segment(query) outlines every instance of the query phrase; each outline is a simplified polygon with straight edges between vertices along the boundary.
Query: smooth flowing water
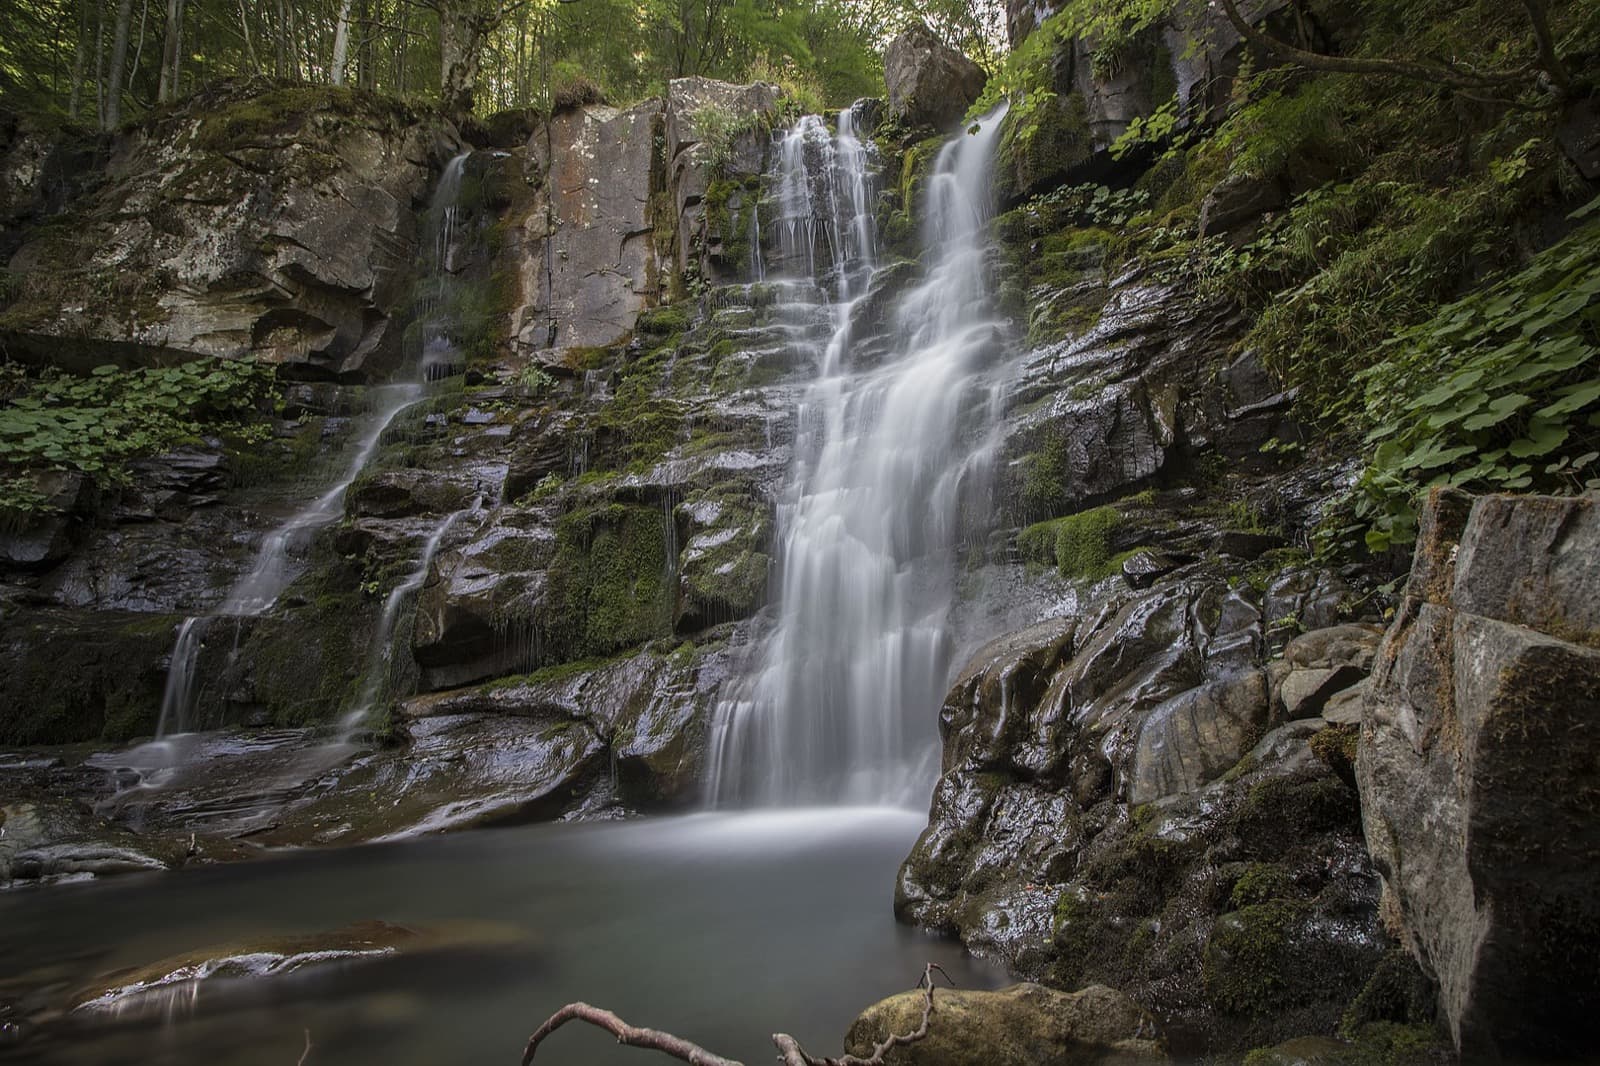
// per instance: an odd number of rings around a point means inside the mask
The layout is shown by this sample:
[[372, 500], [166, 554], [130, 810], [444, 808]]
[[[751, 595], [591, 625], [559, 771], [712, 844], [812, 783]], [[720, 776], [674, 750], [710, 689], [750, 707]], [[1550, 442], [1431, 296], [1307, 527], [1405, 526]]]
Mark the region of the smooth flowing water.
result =
[[[865, 1005], [913, 985], [927, 961], [937, 961], [964, 987], [994, 987], [1002, 975], [962, 955], [959, 947], [897, 925], [889, 912], [888, 885], [923, 821], [905, 811], [836, 809], [707, 815], [629, 822], [491, 830], [339, 852], [302, 853], [254, 863], [0, 895], [0, 993], [9, 979], [33, 988], [82, 986], [93, 975], [210, 945], [336, 928], [356, 920], [379, 919], [428, 929], [463, 920], [494, 924], [499, 945], [429, 955], [172, 989], [161, 1012], [117, 1018], [75, 1011], [24, 1045], [0, 1040], [0, 1063], [293, 1065], [311, 1036], [308, 1066], [380, 1062], [391, 1066], [516, 1063], [528, 1034], [561, 1004], [577, 998], [615, 1010], [631, 1023], [665, 1028], [752, 1065], [772, 1059], [771, 1032], [790, 1031], [817, 1054], [837, 1054], [848, 1023]], [[601, 1031], [573, 1024], [552, 1037], [536, 1061], [554, 1066], [646, 1066], [661, 1056], [619, 1046]]]
[[921, 804], [931, 788], [937, 759], [936, 711], [948, 679], [951, 651], [947, 623], [961, 510], [983, 496], [1000, 393], [989, 365], [1002, 331], [989, 302], [986, 265], [992, 160], [1004, 106], [941, 149], [929, 187], [923, 229], [927, 257], [925, 281], [903, 297], [889, 324], [897, 340], [892, 356], [878, 365], [859, 365], [851, 358], [853, 306], [874, 266], [870, 160], [847, 111], [830, 141], [819, 120], [805, 119], [782, 141], [776, 179], [781, 266], [832, 286], [834, 330], [801, 408], [790, 488], [779, 509], [778, 623], [751, 678], [733, 687], [717, 710], [712, 796], [721, 805], [776, 805], [830, 802]]

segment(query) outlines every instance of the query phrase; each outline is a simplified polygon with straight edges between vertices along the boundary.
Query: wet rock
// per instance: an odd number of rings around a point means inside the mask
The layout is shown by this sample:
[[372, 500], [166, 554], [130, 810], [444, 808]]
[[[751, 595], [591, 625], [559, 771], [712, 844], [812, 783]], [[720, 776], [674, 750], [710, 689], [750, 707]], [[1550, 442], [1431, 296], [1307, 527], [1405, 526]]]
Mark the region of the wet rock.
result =
[[480, 487], [471, 478], [444, 476], [441, 472], [414, 469], [383, 470], [358, 479], [346, 496], [347, 513], [360, 517], [397, 518], [426, 514], [448, 514], [466, 507]]
[[35, 514], [18, 528], [8, 525], [0, 530], [0, 569], [31, 571], [49, 569], [70, 555], [75, 546], [74, 534], [82, 513], [91, 506], [94, 498], [93, 485], [85, 476], [69, 472], [48, 471], [39, 475], [37, 485], [47, 499], [47, 509]]
[[1460, 495], [1436, 492], [1427, 502], [1411, 580], [1369, 680], [1357, 764], [1367, 839], [1384, 881], [1385, 906], [1408, 949], [1439, 984], [1441, 1012], [1460, 1051], [1468, 1057], [1582, 1055], [1600, 999], [1600, 983], [1588, 961], [1600, 947], [1600, 906], [1590, 884], [1600, 833], [1593, 816], [1600, 794], [1592, 769], [1600, 752], [1600, 567], [1600, 502], [1594, 498], [1486, 497], [1466, 505]]
[[1349, 666], [1364, 673], [1370, 671], [1374, 657], [1383, 637], [1383, 628], [1373, 624], [1346, 624], [1311, 631], [1296, 637], [1285, 646], [1283, 658], [1294, 667], [1311, 669]]
[[165, 680], [166, 666], [181, 616], [34, 608], [0, 620], [0, 653], [7, 664], [0, 671], [0, 705], [8, 710], [0, 720], [0, 744], [58, 744], [97, 739], [122, 740], [137, 734], [153, 732]]
[[890, 42], [883, 54], [890, 115], [910, 126], [929, 126], [943, 132], [960, 120], [982, 92], [987, 78], [982, 68], [960, 53], [946, 46], [922, 23], [914, 23]]
[[1365, 677], [1363, 671], [1353, 666], [1340, 666], [1335, 668], [1295, 669], [1288, 672], [1278, 688], [1277, 697], [1287, 719], [1299, 719], [1320, 716], [1333, 696], [1354, 686]]
[[[1241, 1049], [1334, 1025], [1386, 946], [1377, 912], [1377, 883], [1360, 840], [1358, 797], [1311, 748], [1323, 721], [1292, 722], [1270, 732], [1260, 606], [1249, 589], [1234, 589], [1202, 572], [1085, 604], [1081, 615], [1040, 624], [989, 644], [959, 675], [940, 714], [945, 756], [926, 829], [902, 867], [896, 889], [896, 915], [959, 937], [972, 949], [1003, 959], [1019, 975], [1069, 989], [1094, 980], [1125, 989], [1141, 1006], [1170, 1021], [1175, 1051]], [[1216, 976], [1231, 935], [1221, 918], [1259, 903], [1273, 907], [1235, 920], [1280, 945], [1238, 985]], [[1232, 886], [1250, 872], [1277, 887], [1266, 893], [1250, 888], [1231, 900]]]
[[[1063, 1066], [1159, 1064], [1171, 1061], [1155, 1039], [1155, 1022], [1123, 993], [1098, 985], [1067, 994], [1033, 984], [1020, 984], [996, 992], [937, 989], [927, 1038], [890, 1052], [883, 1061], [898, 1066], [1027, 1066], [1046, 1062]], [[852, 1025], [845, 1039], [847, 1053], [864, 1057], [889, 1035], [913, 1032], [921, 1024], [925, 1002], [923, 992], [905, 992], [869, 1007]]]
[[1137, 552], [1123, 561], [1121, 572], [1132, 588], [1145, 589], [1153, 585], [1159, 578], [1180, 568], [1187, 560], [1152, 550], [1145, 550]]
[[13, 881], [34, 881], [109, 875], [164, 869], [182, 860], [182, 853], [169, 838], [138, 836], [91, 814], [85, 806], [56, 798], [7, 801], [0, 809], [0, 886]]
[[1164, 796], [1193, 791], [1231, 768], [1252, 747], [1267, 722], [1269, 707], [1266, 675], [1258, 669], [1188, 691], [1156, 707], [1145, 719], [1141, 727], [1129, 791], [1129, 803], [1145, 803]]
[[1243, 560], [1252, 560], [1258, 558], [1267, 552], [1284, 546], [1284, 539], [1280, 536], [1272, 534], [1232, 530], [1224, 530], [1217, 533], [1211, 542], [1210, 548], [1215, 554], [1231, 556]]
[[408, 701], [402, 709], [407, 718], [422, 719], [439, 715], [470, 714], [554, 717], [587, 728], [607, 746], [617, 774], [618, 801], [637, 808], [660, 808], [692, 801], [698, 794], [704, 759], [704, 739], [718, 684], [727, 670], [721, 651], [699, 652], [689, 644], [670, 654], [643, 652], [591, 667], [580, 664], [555, 668], [522, 678], [507, 679], [481, 688], [426, 695]]

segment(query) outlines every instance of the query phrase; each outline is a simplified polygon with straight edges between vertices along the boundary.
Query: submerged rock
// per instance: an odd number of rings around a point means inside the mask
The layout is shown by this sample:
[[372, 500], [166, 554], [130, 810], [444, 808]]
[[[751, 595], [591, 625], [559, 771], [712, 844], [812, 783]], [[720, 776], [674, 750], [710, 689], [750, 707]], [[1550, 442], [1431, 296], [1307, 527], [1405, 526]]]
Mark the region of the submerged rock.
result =
[[[1034, 1066], [1041, 1063], [1063, 1066], [1154, 1066], [1171, 1061], [1155, 1039], [1155, 1022], [1130, 999], [1116, 990], [1096, 985], [1068, 994], [1027, 982], [994, 992], [936, 988], [927, 1038], [893, 1050], [883, 1060], [891, 1066]], [[907, 1034], [920, 1028], [925, 1008], [925, 993], [917, 991], [895, 995], [867, 1009], [852, 1025], [845, 1040], [847, 1054], [869, 1056], [875, 1044], [893, 1034]]]
[[211, 987], [229, 982], [279, 979], [317, 968], [343, 967], [407, 955], [514, 948], [526, 943], [526, 934], [518, 928], [487, 923], [460, 922], [419, 929], [379, 920], [367, 920], [322, 933], [276, 936], [198, 948], [142, 966], [109, 974], [71, 996], [71, 1009], [80, 1014], [105, 1020], [132, 1021], [146, 1017], [170, 1015], [175, 1002], [195, 1005], [201, 986]]
[[1463, 1055], [1565, 1057], [1592, 1051], [1592, 1019], [1600, 1004], [1600, 978], [1591, 962], [1600, 950], [1600, 898], [1592, 884], [1600, 846], [1600, 781], [1593, 771], [1600, 757], [1600, 543], [1600, 500], [1488, 496], [1471, 503], [1456, 493], [1435, 492], [1424, 511], [1414, 570], [1395, 621], [1381, 647], [1366, 698], [1357, 764], [1367, 839], [1384, 883], [1385, 911], [1409, 950], [1440, 985], [1440, 1008]]

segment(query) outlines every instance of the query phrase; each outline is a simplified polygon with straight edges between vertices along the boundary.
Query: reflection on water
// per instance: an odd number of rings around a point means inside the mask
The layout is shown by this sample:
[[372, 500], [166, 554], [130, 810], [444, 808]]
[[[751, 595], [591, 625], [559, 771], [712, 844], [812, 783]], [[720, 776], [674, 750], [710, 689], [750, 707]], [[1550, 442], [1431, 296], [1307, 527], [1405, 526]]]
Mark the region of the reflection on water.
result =
[[[836, 1053], [850, 1020], [871, 1001], [913, 987], [926, 961], [938, 961], [963, 987], [994, 987], [1003, 975], [961, 955], [959, 947], [895, 924], [889, 907], [895, 871], [923, 824], [921, 816], [899, 810], [832, 810], [700, 815], [619, 823], [523, 827], [335, 852], [301, 853], [263, 862], [0, 895], [0, 1000], [64, 998], [97, 975], [211, 945], [326, 930], [369, 918], [424, 926], [466, 921], [503, 923], [527, 934], [510, 944], [305, 968], [269, 978], [224, 976], [174, 987], [157, 1009], [117, 1018], [82, 1010], [45, 1025], [24, 1043], [0, 1043], [0, 1063], [295, 1063], [311, 1037], [307, 1066], [335, 1063], [514, 1063], [528, 1034], [560, 1004], [578, 998], [611, 1008], [633, 1023], [665, 1028], [747, 1063], [771, 1059], [770, 1032], [791, 1031], [817, 1053]], [[541, 1048], [541, 1064], [648, 1064], [653, 1053], [620, 1047], [600, 1031], [569, 1025]]]

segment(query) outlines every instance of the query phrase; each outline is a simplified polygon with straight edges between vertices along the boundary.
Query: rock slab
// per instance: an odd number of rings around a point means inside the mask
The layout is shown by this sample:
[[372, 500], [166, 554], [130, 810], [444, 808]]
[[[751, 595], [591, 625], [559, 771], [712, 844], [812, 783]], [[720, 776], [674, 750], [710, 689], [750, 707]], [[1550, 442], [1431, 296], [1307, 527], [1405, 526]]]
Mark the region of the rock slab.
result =
[[1592, 878], [1600, 853], [1600, 779], [1594, 772], [1600, 761], [1600, 506], [1595, 498], [1489, 496], [1468, 504], [1458, 493], [1436, 493], [1427, 504], [1408, 592], [1379, 652], [1364, 708], [1357, 765], [1366, 837], [1384, 882], [1386, 916], [1420, 964], [1440, 985], [1440, 1007], [1464, 1057], [1580, 1055], [1592, 1047], [1591, 1019], [1600, 1005], [1600, 977], [1592, 963], [1600, 944], [1600, 898]]

